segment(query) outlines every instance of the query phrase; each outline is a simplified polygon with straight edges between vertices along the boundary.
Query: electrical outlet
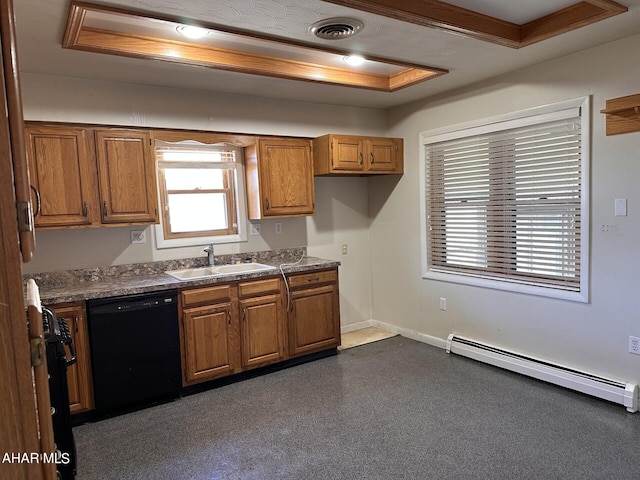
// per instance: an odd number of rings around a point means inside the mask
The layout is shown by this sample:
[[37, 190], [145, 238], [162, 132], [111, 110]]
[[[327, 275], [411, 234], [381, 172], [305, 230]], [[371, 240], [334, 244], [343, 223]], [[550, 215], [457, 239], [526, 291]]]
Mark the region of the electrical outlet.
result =
[[447, 302], [446, 298], [442, 297], [440, 297], [439, 302], [439, 306], [440, 310], [445, 311], [447, 310]]
[[142, 244], [146, 243], [146, 241], [145, 230], [132, 230], [131, 232], [130, 230], [131, 242], [133, 244]]
[[341, 248], [342, 255], [347, 255], [348, 253], [348, 246], [347, 244], [343, 244], [342, 243]]
[[633, 336], [629, 336], [629, 353], [640, 355], [640, 338], [638, 337]]
[[256, 224], [250, 223], [250, 235], [260, 235], [261, 230], [261, 226], [260, 224]]
[[282, 223], [278, 222], [276, 223], [275, 224], [275, 233], [277, 234], [281, 234], [282, 232]]

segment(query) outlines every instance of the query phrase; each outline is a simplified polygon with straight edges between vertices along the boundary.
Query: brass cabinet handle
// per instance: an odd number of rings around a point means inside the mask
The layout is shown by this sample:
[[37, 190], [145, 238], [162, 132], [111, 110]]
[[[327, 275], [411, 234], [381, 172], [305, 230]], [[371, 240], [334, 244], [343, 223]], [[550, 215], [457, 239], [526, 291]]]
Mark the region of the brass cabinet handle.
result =
[[364, 153], [360, 152], [360, 158], [359, 165], [362, 165], [363, 163], [363, 154]]
[[103, 215], [106, 216], [108, 215], [107, 201], [103, 201]]
[[227, 311], [228, 317], [228, 325], [231, 325], [232, 321], [232, 317], [231, 310], [229, 310]]
[[246, 322], [246, 311], [247, 311], [246, 307], [243, 307], [243, 313], [242, 318], [243, 322]]
[[370, 153], [371, 159], [371, 164], [374, 164], [375, 162], [375, 158], [373, 152]]
[[270, 206], [268, 197], [265, 197], [265, 199], [266, 209], [269, 210], [270, 208]]
[[83, 202], [82, 213], [83, 217], [87, 217], [88, 215], [88, 206], [86, 201]]

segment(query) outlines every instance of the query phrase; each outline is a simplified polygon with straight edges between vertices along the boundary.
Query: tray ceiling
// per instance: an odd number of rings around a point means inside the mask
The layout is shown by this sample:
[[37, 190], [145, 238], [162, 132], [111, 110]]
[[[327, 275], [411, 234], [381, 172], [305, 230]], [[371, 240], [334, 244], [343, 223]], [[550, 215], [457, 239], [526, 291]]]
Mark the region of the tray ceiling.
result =
[[[190, 64], [102, 54], [63, 49], [62, 42], [69, 12], [68, 0], [20, 0], [15, 2], [20, 69], [27, 74], [31, 73], [214, 91], [225, 93], [256, 95], [295, 100], [379, 108], [385, 108], [434, 95], [521, 68], [640, 33], [640, 0], [622, 0], [619, 4], [605, 0], [582, 2], [542, 0], [535, 2], [523, 0], [452, 0], [446, 4], [429, 0], [418, 2], [395, 2], [391, 0], [343, 0], [339, 1], [297, 0], [205, 0], [178, 2], [171, 0], [102, 0], [100, 6], [144, 12], [159, 18], [181, 19], [185, 22], [219, 26], [259, 37], [276, 38], [281, 44], [306, 45], [320, 51], [334, 51], [341, 58], [345, 52], [355, 53], [405, 67], [428, 67], [439, 73], [450, 72], [389, 92], [294, 80], [286, 76], [267, 76], [251, 73], [199, 67]], [[355, 37], [332, 41], [318, 39], [308, 32], [309, 25], [321, 19], [347, 15], [364, 23], [364, 28]], [[506, 25], [518, 34], [506, 42], [489, 38], [486, 29], [474, 27], [471, 33], [459, 16], [450, 17], [461, 8], [472, 10], [471, 19], [489, 18], [488, 25]], [[448, 17], [406, 10], [414, 5], [437, 5]], [[533, 29], [540, 41], [523, 44]], [[540, 19], [550, 15], [552, 22], [540, 30]], [[391, 75], [384, 65], [376, 73]], [[606, 18], [613, 10], [629, 10]], [[525, 31], [525, 25], [538, 27]], [[563, 16], [553, 14], [564, 10]], [[586, 24], [597, 17], [598, 22]], [[584, 16], [588, 10], [595, 14]], [[554, 30], [558, 35], [547, 35]]]

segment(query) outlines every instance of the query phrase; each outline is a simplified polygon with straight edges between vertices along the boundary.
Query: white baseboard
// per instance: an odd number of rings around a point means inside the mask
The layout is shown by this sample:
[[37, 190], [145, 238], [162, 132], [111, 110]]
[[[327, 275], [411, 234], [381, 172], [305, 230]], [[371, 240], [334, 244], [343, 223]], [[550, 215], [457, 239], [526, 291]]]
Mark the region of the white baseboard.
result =
[[341, 333], [345, 333], [369, 327], [373, 327], [381, 329], [391, 333], [395, 333], [408, 338], [440, 348], [445, 349], [447, 345], [446, 339], [441, 339], [412, 330], [371, 319], [364, 321], [341, 326]]
[[372, 320], [365, 320], [367, 321], [363, 321], [346, 325], [342, 325], [340, 329], [341, 333], [345, 333], [371, 327], [374, 326]]

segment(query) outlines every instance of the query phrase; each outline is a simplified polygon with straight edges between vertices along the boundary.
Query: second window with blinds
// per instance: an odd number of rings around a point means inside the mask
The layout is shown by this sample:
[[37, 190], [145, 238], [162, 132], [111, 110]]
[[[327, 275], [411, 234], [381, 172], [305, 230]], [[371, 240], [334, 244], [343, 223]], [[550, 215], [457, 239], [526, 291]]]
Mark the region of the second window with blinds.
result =
[[589, 107], [587, 99], [579, 99], [442, 130], [422, 133], [424, 202], [423, 209], [423, 277], [428, 278], [588, 302], [588, 190]]
[[246, 214], [244, 186], [244, 175], [241, 148], [227, 145], [207, 145], [194, 142], [169, 143], [156, 141], [155, 148], [161, 209], [161, 223], [156, 229], [156, 239], [158, 248], [164, 248], [215, 243], [235, 242], [247, 239], [243, 227]]

